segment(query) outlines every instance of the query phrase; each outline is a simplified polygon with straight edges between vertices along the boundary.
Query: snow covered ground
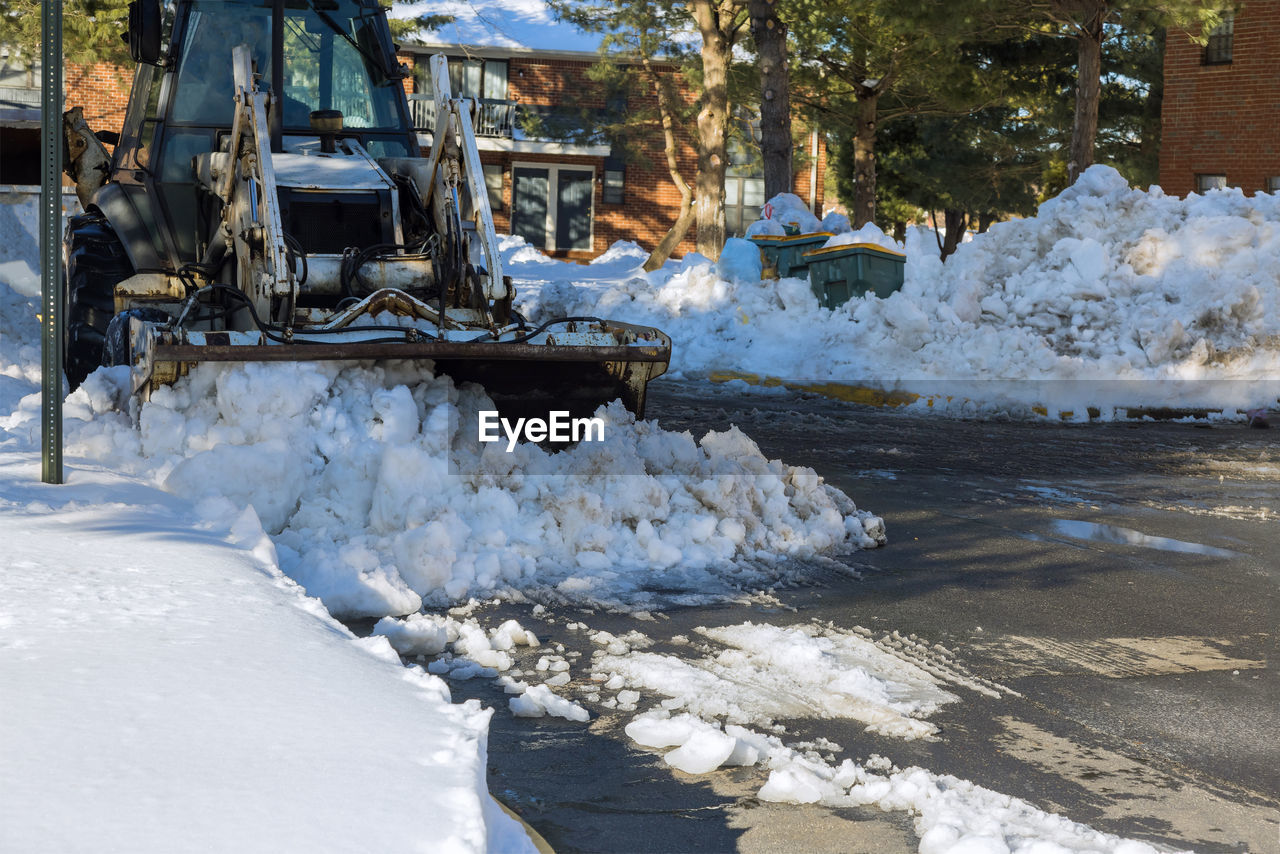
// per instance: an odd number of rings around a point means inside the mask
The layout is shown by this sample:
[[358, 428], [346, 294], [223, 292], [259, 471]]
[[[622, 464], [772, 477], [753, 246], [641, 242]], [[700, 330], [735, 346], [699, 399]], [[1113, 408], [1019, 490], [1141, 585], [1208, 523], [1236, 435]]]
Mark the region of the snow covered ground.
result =
[[[457, 432], [485, 403], [480, 393], [392, 366], [278, 365], [203, 367], [141, 408], [129, 404], [121, 371], [100, 371], [66, 401], [68, 486], [37, 485], [39, 338], [34, 316], [33, 210], [0, 205], [0, 309], [0, 524], [7, 549], [0, 623], [0, 673], [21, 701], [0, 719], [3, 847], [29, 848], [48, 838], [86, 849], [108, 837], [141, 849], [192, 837], [262, 850], [398, 845], [434, 850], [523, 850], [528, 840], [492, 808], [484, 790], [486, 709], [452, 702], [440, 677], [500, 679], [512, 698], [500, 714], [589, 720], [593, 708], [634, 714], [627, 735], [689, 775], [731, 764], [760, 767], [762, 800], [911, 810], [925, 852], [1152, 852], [994, 792], [921, 769], [839, 759], [840, 745], [789, 743], [780, 719], [845, 717], [887, 737], [931, 738], [939, 706], [1008, 690], [967, 674], [945, 651], [851, 627], [751, 625], [709, 628], [660, 653], [639, 629], [621, 636], [590, 632], [597, 653], [585, 662], [514, 624], [485, 626], [456, 605], [480, 597], [630, 611], [641, 625], [648, 610], [745, 594], [805, 559], [884, 542], [884, 523], [809, 470], [766, 459], [743, 433], [675, 434], [610, 407], [608, 439], [552, 455], [534, 446], [481, 451]], [[1256, 382], [1273, 360], [1274, 274], [1260, 269], [1276, 241], [1272, 201], [1217, 194], [1184, 202], [1122, 189], [1105, 170], [1097, 170], [1034, 221], [1008, 224], [969, 244], [944, 268], [913, 248], [903, 294], [820, 311], [803, 281], [727, 281], [695, 256], [644, 276], [641, 250], [621, 245], [588, 267], [553, 262], [509, 239], [505, 250], [529, 313], [580, 312], [655, 323], [674, 335], [678, 370], [691, 375], [719, 368], [859, 381], [880, 377], [1165, 378], [1179, 391], [1202, 340], [1218, 355], [1197, 371]], [[357, 641], [328, 614], [384, 616], [371, 640]], [[1139, 344], [1133, 336], [1148, 326], [1165, 337]], [[419, 658], [423, 669], [401, 667], [395, 652]]]
[[475, 702], [455, 704], [441, 678], [404, 667], [384, 638], [357, 640], [275, 567], [273, 549], [250, 510], [230, 533], [203, 527], [186, 503], [138, 481], [78, 465], [68, 486], [42, 486], [35, 454], [6, 450], [0, 457], [0, 537], [4, 545], [3, 594], [0, 598], [0, 680], [6, 694], [0, 723], [0, 848], [7, 851], [200, 850], [254, 851], [399, 849], [425, 851], [531, 851], [523, 830], [487, 797], [485, 743], [490, 712]]
[[1110, 167], [1095, 166], [1062, 195], [1044, 204], [1035, 218], [1000, 223], [965, 244], [943, 265], [930, 232], [912, 230], [903, 248], [871, 226], [832, 241], [878, 243], [907, 253], [904, 288], [886, 300], [867, 295], [834, 310], [822, 309], [805, 279], [760, 280], [734, 257], [715, 265], [694, 255], [649, 275], [640, 270], [646, 252], [621, 243], [588, 267], [553, 262], [511, 238], [505, 245], [524, 311], [534, 317], [585, 313], [649, 323], [673, 336], [673, 370], [691, 377], [729, 370], [802, 381], [835, 381], [924, 394], [918, 405], [966, 413], [1006, 411], [1029, 416], [1037, 406], [1082, 417], [1091, 406], [1105, 419], [1118, 407], [1160, 407], [1244, 410], [1276, 405], [1280, 385], [1280, 196], [1223, 190], [1181, 199], [1133, 189]]

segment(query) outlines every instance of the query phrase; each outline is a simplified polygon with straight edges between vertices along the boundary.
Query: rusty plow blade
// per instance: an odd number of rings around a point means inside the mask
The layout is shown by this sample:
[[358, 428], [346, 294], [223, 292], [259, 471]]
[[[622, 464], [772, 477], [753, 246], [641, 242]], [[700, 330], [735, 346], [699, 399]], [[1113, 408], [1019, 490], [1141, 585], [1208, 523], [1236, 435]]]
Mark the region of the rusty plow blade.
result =
[[134, 392], [146, 400], [157, 386], [173, 383], [199, 362], [413, 360], [422, 362], [425, 372], [449, 375], [456, 383], [478, 382], [506, 417], [544, 417], [552, 410], [568, 411], [573, 417], [588, 417], [598, 406], [620, 398], [637, 417], [643, 417], [647, 384], [668, 370], [671, 339], [658, 329], [595, 318], [565, 318], [538, 325], [512, 325], [496, 331], [480, 327], [478, 318], [463, 310], [448, 310], [442, 324], [434, 308], [400, 291], [381, 291], [321, 323], [230, 332], [188, 329], [132, 318], [130, 332]]

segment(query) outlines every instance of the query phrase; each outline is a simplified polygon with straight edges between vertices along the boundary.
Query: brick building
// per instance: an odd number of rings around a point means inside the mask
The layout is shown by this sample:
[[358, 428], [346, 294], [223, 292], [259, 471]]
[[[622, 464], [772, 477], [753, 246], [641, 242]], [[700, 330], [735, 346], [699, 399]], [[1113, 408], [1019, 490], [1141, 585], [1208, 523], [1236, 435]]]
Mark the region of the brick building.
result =
[[[582, 260], [597, 256], [618, 240], [630, 240], [651, 249], [677, 218], [680, 197], [668, 174], [660, 129], [630, 143], [637, 156], [625, 160], [605, 139], [584, 140], [564, 135], [566, 121], [580, 121], [583, 108], [604, 117], [614, 111], [652, 108], [654, 95], [643, 96], [649, 103], [612, 103], [601, 86], [588, 78], [588, 71], [598, 60], [597, 53], [516, 48], [464, 48], [458, 45], [413, 44], [402, 47], [400, 59], [412, 71], [405, 83], [421, 144], [430, 145], [434, 108], [427, 69], [431, 54], [449, 56], [453, 94], [479, 98], [478, 140], [498, 232], [518, 234], [548, 254]], [[68, 67], [64, 75], [67, 106], [83, 106], [88, 124], [96, 130], [118, 130], [122, 123], [131, 79], [115, 66], [99, 65], [89, 68]], [[733, 151], [725, 190], [729, 234], [738, 234], [757, 217], [764, 200], [762, 171], [747, 144]], [[821, 216], [827, 151], [820, 134], [810, 133], [804, 150], [797, 150], [794, 191]], [[679, 168], [691, 187], [696, 174], [696, 154], [688, 135], [680, 135]], [[38, 176], [38, 112], [31, 145], [32, 174]], [[676, 257], [694, 249], [693, 230], [675, 252]], [[686, 91], [683, 95], [692, 102], [697, 94]]]
[[1197, 44], [1186, 32], [1170, 32], [1166, 44], [1159, 183], [1166, 192], [1180, 196], [1222, 186], [1239, 187], [1247, 193], [1280, 191], [1280, 60], [1280, 45], [1274, 37], [1280, 25], [1280, 0], [1251, 0], [1208, 35], [1206, 45]]
[[[517, 234], [550, 254], [578, 258], [597, 256], [617, 240], [631, 240], [651, 249], [677, 218], [680, 198], [667, 170], [660, 131], [656, 128], [644, 139], [631, 141], [640, 154], [624, 161], [606, 140], [576, 141], [564, 139], [564, 125], [580, 122], [583, 109], [597, 111], [604, 122], [616, 111], [653, 111], [656, 99], [652, 94], [642, 96], [644, 103], [610, 103], [603, 87], [587, 76], [599, 57], [595, 52], [561, 51], [423, 44], [403, 46], [402, 59], [414, 69], [411, 102], [419, 126], [430, 127], [428, 57], [440, 53], [449, 57], [453, 93], [482, 99], [478, 141], [499, 232]], [[756, 154], [741, 145], [732, 153], [726, 187], [726, 208], [729, 234], [738, 234], [757, 218], [764, 200], [763, 179]], [[820, 134], [809, 134], [810, 150], [798, 152], [794, 191], [821, 215], [826, 151]], [[696, 155], [690, 137], [680, 134], [679, 171], [691, 186], [696, 174]], [[559, 128], [561, 139], [541, 138], [530, 127]], [[692, 231], [675, 254], [693, 249]], [[683, 92], [692, 101], [697, 93]]]

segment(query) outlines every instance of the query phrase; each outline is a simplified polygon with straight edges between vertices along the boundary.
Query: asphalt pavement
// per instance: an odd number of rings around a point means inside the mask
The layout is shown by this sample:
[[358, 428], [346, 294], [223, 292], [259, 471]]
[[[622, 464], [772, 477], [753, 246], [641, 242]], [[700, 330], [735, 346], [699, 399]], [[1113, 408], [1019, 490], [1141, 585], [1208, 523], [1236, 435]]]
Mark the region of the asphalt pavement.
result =
[[[671, 609], [640, 626], [630, 616], [553, 607], [539, 620], [528, 605], [491, 606], [490, 616], [514, 616], [544, 639], [590, 658], [590, 643], [563, 625], [576, 619], [617, 634], [637, 627], [660, 643], [699, 626], [817, 621], [899, 635], [1003, 689], [997, 697], [971, 693], [929, 718], [942, 729], [937, 740], [904, 741], [869, 734], [853, 721], [787, 720], [789, 740], [830, 739], [855, 761], [874, 755], [969, 780], [1105, 831], [1180, 851], [1280, 853], [1280, 682], [1276, 668], [1280, 622], [1280, 431], [1250, 429], [1243, 424], [1133, 423], [1070, 424], [946, 419], [792, 394], [752, 394], [707, 384], [662, 382], [652, 387], [648, 413], [665, 427], [695, 434], [737, 423], [770, 457], [807, 465], [887, 521], [888, 546], [782, 572], [776, 586], [736, 604]], [[621, 733], [630, 715], [594, 707], [590, 726], [554, 719], [512, 719], [494, 682], [455, 682], [455, 698], [475, 696], [497, 707], [489, 743], [491, 791], [525, 818], [558, 851], [776, 851], [915, 852], [912, 816], [903, 813], [766, 804], [754, 799], [766, 772], [744, 767], [691, 777], [672, 770]]]

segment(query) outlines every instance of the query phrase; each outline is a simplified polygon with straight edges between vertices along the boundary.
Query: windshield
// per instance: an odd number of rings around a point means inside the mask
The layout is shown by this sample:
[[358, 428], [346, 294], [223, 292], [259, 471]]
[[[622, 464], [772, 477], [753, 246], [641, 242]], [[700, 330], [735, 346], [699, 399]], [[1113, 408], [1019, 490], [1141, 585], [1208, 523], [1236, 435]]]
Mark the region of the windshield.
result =
[[[403, 123], [398, 105], [400, 81], [387, 73], [391, 59], [383, 42], [385, 25], [378, 7], [355, 0], [289, 0], [285, 8], [283, 122], [285, 130], [308, 130], [311, 110], [341, 110], [345, 127], [365, 129], [402, 129]], [[196, 0], [190, 7], [181, 39], [171, 122], [229, 127], [233, 110], [231, 51], [238, 44], [248, 44], [253, 53], [255, 69], [266, 89], [271, 81], [271, 5], [269, 0]]]

